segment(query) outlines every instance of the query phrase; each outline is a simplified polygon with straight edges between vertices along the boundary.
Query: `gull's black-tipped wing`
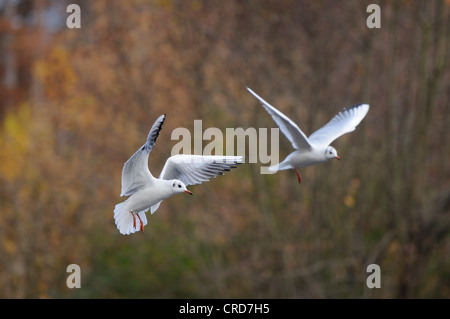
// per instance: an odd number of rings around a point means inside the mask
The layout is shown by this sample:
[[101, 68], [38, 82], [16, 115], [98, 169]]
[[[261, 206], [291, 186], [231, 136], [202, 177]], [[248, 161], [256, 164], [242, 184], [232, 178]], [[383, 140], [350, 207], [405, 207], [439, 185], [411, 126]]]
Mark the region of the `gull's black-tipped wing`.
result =
[[130, 157], [130, 159], [124, 164], [122, 172], [122, 185], [121, 196], [127, 196], [132, 194], [143, 187], [151, 183], [153, 177], [148, 168], [148, 156], [153, 148], [163, 124], [165, 119], [166, 114], [162, 114], [155, 122], [149, 132], [146, 143]]
[[242, 156], [216, 156], [212, 155], [208, 156], [196, 155], [183, 155], [174, 155], [167, 160], [159, 178], [166, 180], [177, 179], [181, 181], [186, 185], [193, 185], [208, 181], [212, 178], [214, 178], [219, 175], [223, 175], [225, 172], [235, 168], [244, 161]]
[[314, 145], [318, 145], [327, 146], [336, 139], [342, 135], [350, 132], [354, 131], [356, 127], [362, 120], [368, 112], [369, 108], [369, 104], [360, 104], [344, 109], [332, 118], [326, 125], [319, 129], [309, 136], [309, 141]]

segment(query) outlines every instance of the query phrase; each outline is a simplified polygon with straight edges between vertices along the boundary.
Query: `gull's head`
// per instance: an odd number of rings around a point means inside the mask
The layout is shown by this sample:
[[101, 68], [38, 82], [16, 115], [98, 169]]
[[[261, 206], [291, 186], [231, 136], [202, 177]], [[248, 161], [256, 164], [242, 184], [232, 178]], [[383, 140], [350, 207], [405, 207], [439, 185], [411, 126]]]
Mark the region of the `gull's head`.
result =
[[185, 185], [182, 181], [178, 180], [173, 180], [172, 183], [172, 191], [175, 193], [182, 193], [182, 192], [186, 193], [190, 195], [193, 195], [193, 193], [187, 189]]
[[325, 156], [328, 160], [331, 159], [335, 158], [339, 160], [340, 160], [340, 158], [337, 154], [337, 153], [336, 149], [331, 146], [328, 146], [325, 151]]

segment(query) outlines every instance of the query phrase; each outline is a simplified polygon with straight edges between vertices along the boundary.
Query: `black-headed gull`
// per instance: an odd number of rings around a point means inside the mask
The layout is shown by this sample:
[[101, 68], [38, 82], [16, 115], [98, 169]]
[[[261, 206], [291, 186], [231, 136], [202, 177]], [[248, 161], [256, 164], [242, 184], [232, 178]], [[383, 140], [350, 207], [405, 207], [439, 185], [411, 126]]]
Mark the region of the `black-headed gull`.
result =
[[344, 134], [354, 131], [356, 127], [366, 115], [369, 109], [369, 104], [363, 104], [355, 105], [346, 109], [345, 108], [335, 116], [324, 126], [307, 137], [294, 122], [285, 115], [264, 100], [249, 88], [246, 89], [259, 100], [283, 133], [291, 143], [295, 151], [290, 154], [280, 163], [269, 167], [269, 171], [274, 171], [290, 169], [295, 169], [300, 184], [301, 182], [301, 176], [297, 169], [303, 167], [323, 163], [333, 158], [340, 159], [335, 148], [329, 145], [333, 141]]
[[[151, 215], [157, 210], [163, 200], [179, 193], [185, 193], [193, 195], [185, 186], [199, 184], [233, 169], [243, 162], [243, 156], [229, 156], [175, 155], [168, 158], [158, 178], [153, 177], [148, 168], [148, 157], [156, 141], [165, 119], [165, 113], [157, 119], [150, 130], [146, 143], [124, 164], [122, 172], [122, 185], [121, 196], [130, 196], [127, 200], [116, 205], [114, 211], [114, 217], [117, 227], [121, 234], [127, 235], [143, 229], [147, 222], [145, 212], [151, 209]], [[140, 220], [137, 226], [136, 216]]]

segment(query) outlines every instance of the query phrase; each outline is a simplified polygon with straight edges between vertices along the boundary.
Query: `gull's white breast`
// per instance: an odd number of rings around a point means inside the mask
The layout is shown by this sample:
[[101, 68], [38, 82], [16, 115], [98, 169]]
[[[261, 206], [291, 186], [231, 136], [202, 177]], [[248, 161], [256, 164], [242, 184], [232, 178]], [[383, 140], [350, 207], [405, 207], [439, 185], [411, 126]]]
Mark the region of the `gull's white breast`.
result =
[[125, 209], [129, 211], [138, 212], [146, 210], [152, 206], [174, 194], [163, 185], [153, 185], [146, 188], [142, 189], [138, 191], [132, 195], [127, 199]]

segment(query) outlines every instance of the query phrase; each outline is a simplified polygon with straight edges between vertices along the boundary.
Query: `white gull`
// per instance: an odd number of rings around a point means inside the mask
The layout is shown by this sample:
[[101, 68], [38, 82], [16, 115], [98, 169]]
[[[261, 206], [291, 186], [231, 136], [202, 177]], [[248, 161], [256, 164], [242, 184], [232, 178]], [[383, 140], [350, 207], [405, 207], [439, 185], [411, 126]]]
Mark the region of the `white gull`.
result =
[[295, 169], [297, 174], [299, 183], [301, 182], [301, 176], [297, 169], [303, 167], [323, 163], [333, 158], [340, 159], [335, 148], [328, 145], [343, 134], [354, 131], [356, 127], [368, 113], [369, 108], [369, 104], [360, 104], [344, 109], [335, 116], [325, 125], [307, 137], [295, 123], [285, 115], [267, 102], [249, 88], [246, 89], [259, 100], [264, 108], [271, 116], [282, 132], [291, 143], [295, 151], [291, 153], [280, 163], [269, 167], [270, 171], [276, 172], [280, 170]]
[[[243, 162], [243, 156], [217, 156], [187, 155], [181, 154], [172, 156], [168, 158], [158, 179], [150, 173], [148, 166], [148, 157], [156, 141], [165, 119], [165, 113], [157, 119], [150, 130], [146, 143], [124, 164], [122, 172], [122, 185], [121, 196], [130, 196], [127, 200], [116, 205], [114, 211], [115, 222], [120, 233], [126, 235], [139, 231], [143, 231], [147, 221], [145, 213], [150, 209], [152, 214], [157, 210], [162, 201], [178, 193], [185, 193], [193, 195], [185, 186], [199, 184], [233, 169]], [[139, 221], [138, 226], [136, 215]]]

